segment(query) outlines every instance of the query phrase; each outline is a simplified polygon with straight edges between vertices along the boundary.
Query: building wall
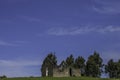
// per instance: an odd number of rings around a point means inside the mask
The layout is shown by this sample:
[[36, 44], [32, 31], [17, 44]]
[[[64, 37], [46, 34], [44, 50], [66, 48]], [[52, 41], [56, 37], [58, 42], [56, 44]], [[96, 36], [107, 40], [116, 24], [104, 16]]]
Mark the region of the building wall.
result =
[[[70, 68], [67, 68], [61, 71], [57, 68], [53, 69], [53, 77], [70, 77]], [[80, 77], [81, 75], [80, 71], [81, 70], [77, 69], [72, 68], [72, 76]]]
[[62, 70], [64, 71], [59, 71], [59, 69], [53, 69], [53, 77], [69, 77], [69, 70], [68, 69]]
[[73, 74], [71, 75], [78, 77], [80, 77], [81, 76], [80, 69], [73, 69]]

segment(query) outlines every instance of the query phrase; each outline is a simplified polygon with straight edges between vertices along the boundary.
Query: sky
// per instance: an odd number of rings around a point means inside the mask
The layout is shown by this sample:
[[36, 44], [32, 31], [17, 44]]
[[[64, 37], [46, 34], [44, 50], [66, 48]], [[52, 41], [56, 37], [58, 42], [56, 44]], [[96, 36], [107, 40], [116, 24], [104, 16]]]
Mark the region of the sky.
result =
[[56, 55], [58, 60], [58, 64], [59, 64], [61, 60], [65, 60], [71, 53], [75, 58], [78, 56], [83, 56], [86, 60], [90, 54], [91, 56], [95, 51], [99, 52], [100, 55], [103, 59], [105, 64], [109, 59], [113, 58], [112, 59], [116, 60], [120, 59], [120, 4], [120, 0], [0, 0], [0, 75], [5, 75], [9, 77], [13, 77], [36, 76], [40, 76], [41, 74], [40, 70], [42, 62], [47, 55], [48, 53], [55, 52]]

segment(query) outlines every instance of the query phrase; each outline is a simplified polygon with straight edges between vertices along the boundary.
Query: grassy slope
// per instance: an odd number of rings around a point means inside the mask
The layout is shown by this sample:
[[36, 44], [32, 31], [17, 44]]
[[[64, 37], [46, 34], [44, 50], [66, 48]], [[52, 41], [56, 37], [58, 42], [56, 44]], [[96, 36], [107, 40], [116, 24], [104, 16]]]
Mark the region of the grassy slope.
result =
[[103, 78], [99, 79], [101, 78], [95, 78], [81, 77], [69, 77], [63, 78], [65, 77], [61, 78], [57, 78], [47, 77], [45, 78], [11, 78], [1, 79], [4, 80], [120, 80], [120, 79], [101, 79]]

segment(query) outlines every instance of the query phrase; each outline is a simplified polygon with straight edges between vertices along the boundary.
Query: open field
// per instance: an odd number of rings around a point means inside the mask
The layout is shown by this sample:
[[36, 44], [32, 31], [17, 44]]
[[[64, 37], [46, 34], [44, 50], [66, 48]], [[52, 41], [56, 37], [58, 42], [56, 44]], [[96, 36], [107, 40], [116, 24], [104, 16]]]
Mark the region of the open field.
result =
[[48, 77], [42, 78], [39, 77], [35, 78], [11, 78], [1, 79], [4, 80], [120, 80], [120, 79], [106, 79], [100, 78], [96, 78], [82, 77], [68, 77], [56, 78]]

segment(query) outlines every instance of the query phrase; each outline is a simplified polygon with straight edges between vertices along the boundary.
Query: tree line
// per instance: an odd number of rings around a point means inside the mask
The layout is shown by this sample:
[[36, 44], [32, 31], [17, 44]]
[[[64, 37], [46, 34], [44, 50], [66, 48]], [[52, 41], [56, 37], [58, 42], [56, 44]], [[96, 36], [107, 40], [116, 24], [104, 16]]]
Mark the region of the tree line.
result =
[[[116, 62], [113, 61], [113, 59], [110, 59], [107, 64], [103, 64], [103, 60], [101, 56], [100, 56], [98, 52], [95, 51], [92, 55], [89, 56], [87, 60], [86, 60], [81, 56], [76, 57], [78, 58], [74, 58], [74, 56], [72, 54], [66, 58], [67, 59], [61, 61], [60, 65], [63, 64], [64, 64], [64, 67], [68, 67], [71, 66], [77, 68], [79, 68], [82, 76], [95, 77], [100, 77], [102, 73], [108, 74], [110, 78], [120, 78], [120, 60], [119, 60]], [[51, 71], [48, 72], [49, 76], [52, 76], [53, 67], [54, 69], [57, 65], [57, 58], [55, 54], [53, 53], [51, 53], [47, 55], [43, 61], [43, 63], [41, 67], [41, 72], [43, 77], [44, 76], [46, 75], [46, 68], [49, 68], [47, 69]]]

